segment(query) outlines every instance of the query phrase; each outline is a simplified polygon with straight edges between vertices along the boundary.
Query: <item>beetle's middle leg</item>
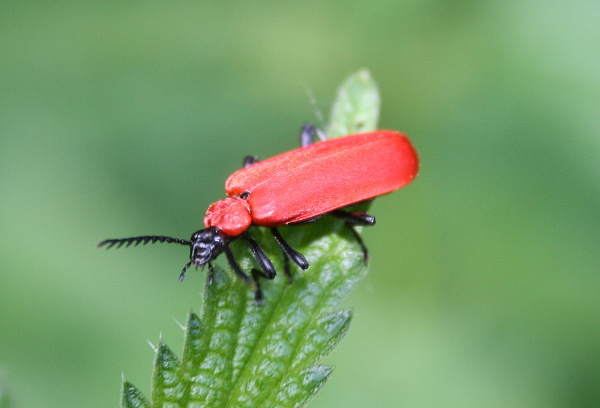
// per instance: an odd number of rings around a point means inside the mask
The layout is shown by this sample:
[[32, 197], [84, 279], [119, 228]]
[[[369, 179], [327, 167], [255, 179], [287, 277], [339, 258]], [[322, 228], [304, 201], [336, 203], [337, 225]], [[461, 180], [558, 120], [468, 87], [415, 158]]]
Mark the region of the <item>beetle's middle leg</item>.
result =
[[304, 256], [300, 253], [291, 247], [284, 239], [279, 232], [276, 227], [270, 227], [271, 231], [275, 239], [281, 248], [283, 252], [284, 256], [284, 272], [287, 277], [289, 282], [293, 281], [292, 280], [292, 276], [290, 270], [289, 260], [291, 260], [303, 270], [306, 270], [309, 266], [309, 264]]

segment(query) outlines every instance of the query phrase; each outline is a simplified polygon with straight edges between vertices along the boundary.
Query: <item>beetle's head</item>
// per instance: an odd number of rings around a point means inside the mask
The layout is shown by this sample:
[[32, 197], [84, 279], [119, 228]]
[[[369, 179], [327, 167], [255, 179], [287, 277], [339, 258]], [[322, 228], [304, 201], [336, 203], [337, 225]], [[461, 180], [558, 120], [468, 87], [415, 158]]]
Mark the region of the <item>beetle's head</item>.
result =
[[189, 241], [181, 239], [164, 236], [142, 236], [129, 238], [105, 240], [98, 244], [98, 247], [106, 246], [106, 248], [126, 246], [160, 242], [173, 243], [190, 246], [190, 261], [184, 267], [179, 278], [182, 281], [188, 268], [192, 265], [196, 267], [203, 267], [208, 264], [210, 268], [210, 262], [223, 252], [229, 242], [229, 238], [216, 227], [210, 227], [194, 233]]
[[198, 231], [193, 234], [190, 240], [190, 263], [197, 267], [202, 267], [210, 262], [223, 252], [227, 243], [227, 237], [214, 227], [210, 227], [199, 231]]

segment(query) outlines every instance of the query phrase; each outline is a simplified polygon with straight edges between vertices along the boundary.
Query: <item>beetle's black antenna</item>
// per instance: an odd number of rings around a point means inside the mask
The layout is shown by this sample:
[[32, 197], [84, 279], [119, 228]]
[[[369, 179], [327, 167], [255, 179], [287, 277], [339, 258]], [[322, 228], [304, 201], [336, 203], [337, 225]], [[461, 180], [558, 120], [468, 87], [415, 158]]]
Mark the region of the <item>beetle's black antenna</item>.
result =
[[109, 249], [115, 246], [119, 248], [123, 246], [128, 247], [132, 245], [132, 244], [136, 246], [140, 244], [145, 245], [149, 243], [163, 242], [170, 243], [177, 243], [182, 245], [191, 246], [191, 241], [186, 240], [164, 236], [140, 236], [136, 237], [117, 239], [111, 239], [105, 240], [99, 243], [96, 247], [101, 247], [105, 246]]

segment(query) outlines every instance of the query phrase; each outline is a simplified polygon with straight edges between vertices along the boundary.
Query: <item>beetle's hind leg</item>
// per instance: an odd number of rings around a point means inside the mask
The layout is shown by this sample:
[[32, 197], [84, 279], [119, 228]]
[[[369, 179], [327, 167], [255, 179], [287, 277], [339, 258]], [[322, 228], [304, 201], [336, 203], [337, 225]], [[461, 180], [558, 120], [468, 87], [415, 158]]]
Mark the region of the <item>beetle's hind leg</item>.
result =
[[343, 210], [333, 210], [330, 214], [345, 221], [345, 225], [349, 229], [351, 233], [358, 243], [363, 253], [363, 258], [364, 262], [368, 262], [369, 255], [368, 250], [361, 237], [355, 229], [354, 226], [370, 226], [375, 225], [376, 221], [375, 217], [363, 212], [350, 212]]

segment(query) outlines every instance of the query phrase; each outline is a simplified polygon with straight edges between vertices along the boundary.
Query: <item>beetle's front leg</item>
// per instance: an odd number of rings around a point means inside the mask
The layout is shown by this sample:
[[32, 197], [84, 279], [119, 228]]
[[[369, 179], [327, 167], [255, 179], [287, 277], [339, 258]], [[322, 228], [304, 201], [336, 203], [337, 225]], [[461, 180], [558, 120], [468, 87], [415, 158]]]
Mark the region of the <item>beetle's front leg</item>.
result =
[[276, 276], [276, 272], [274, 267], [271, 261], [256, 241], [245, 231], [242, 236], [248, 244], [252, 253], [260, 268], [262, 272], [262, 276], [267, 279], [272, 280]]

